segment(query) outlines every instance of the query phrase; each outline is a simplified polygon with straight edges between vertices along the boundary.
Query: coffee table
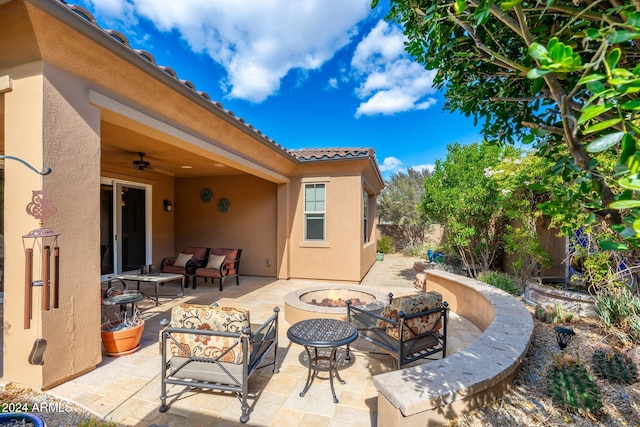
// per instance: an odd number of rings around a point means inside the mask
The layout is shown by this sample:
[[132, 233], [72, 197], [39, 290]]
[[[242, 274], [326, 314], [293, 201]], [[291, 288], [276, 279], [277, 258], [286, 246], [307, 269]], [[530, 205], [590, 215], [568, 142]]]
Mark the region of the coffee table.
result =
[[[120, 274], [113, 277], [126, 281], [133, 281], [137, 282], [137, 290], [139, 291], [141, 282], [155, 283], [155, 298], [143, 293], [147, 297], [155, 301], [157, 307], [159, 304], [159, 296], [168, 297], [184, 297], [184, 286], [185, 276], [181, 274], [159, 273], [139, 274], [134, 273], [130, 274]], [[180, 294], [176, 295], [159, 295], [158, 290], [159, 284], [173, 281], [180, 280]]]
[[[338, 372], [336, 360], [336, 353], [339, 346], [347, 345], [346, 360], [350, 360], [349, 348], [348, 344], [356, 340], [358, 336], [357, 328], [341, 320], [321, 318], [315, 318], [297, 322], [288, 329], [287, 334], [290, 341], [304, 346], [309, 359], [308, 374], [305, 386], [299, 396], [304, 397], [319, 371], [319, 362], [326, 359], [329, 363], [329, 378], [334, 404], [339, 402], [335, 392], [333, 381], [334, 376], [339, 380], [341, 384], [345, 384]], [[330, 356], [318, 355], [318, 348], [331, 348]], [[310, 349], [313, 349], [313, 357]]]

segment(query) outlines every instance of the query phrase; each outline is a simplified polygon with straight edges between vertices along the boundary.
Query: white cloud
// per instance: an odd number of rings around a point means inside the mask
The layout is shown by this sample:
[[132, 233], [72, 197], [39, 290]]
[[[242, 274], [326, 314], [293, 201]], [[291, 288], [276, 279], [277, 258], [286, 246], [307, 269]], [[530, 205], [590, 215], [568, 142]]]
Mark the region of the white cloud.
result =
[[432, 83], [437, 71], [429, 71], [419, 64], [413, 61], [404, 50], [405, 37], [398, 26], [391, 26], [386, 22], [381, 20], [364, 38], [357, 47], [353, 56], [351, 64], [354, 74], [360, 80], [360, 84], [355, 93], [362, 101], [356, 112], [355, 116], [383, 114], [389, 115], [405, 111], [427, 109], [436, 103], [435, 98], [426, 96], [437, 92]]
[[422, 172], [422, 171], [426, 170], [430, 173], [434, 171], [435, 165], [431, 164], [420, 164], [422, 165], [417, 165], [409, 166], [408, 169], [412, 169], [418, 172]]
[[330, 78], [327, 83], [327, 88], [330, 89], [337, 89], [338, 87], [338, 82], [337, 78]]
[[384, 173], [387, 172], [391, 172], [396, 170], [400, 168], [402, 164], [402, 162], [398, 159], [394, 157], [388, 157], [384, 158], [383, 163], [379, 165], [380, 169], [380, 171]]
[[366, 17], [370, 11], [370, 0], [307, 0], [303, 2], [292, 2], [288, 0], [247, 0], [225, 1], [197, 0], [105, 0], [105, 5], [95, 0], [90, 0], [95, 2], [96, 10], [106, 14], [115, 14], [133, 7], [137, 14], [151, 20], [160, 31], [177, 31], [194, 52], [206, 54], [225, 68], [227, 76], [220, 86], [228, 90], [227, 97], [244, 99], [258, 103], [279, 90], [281, 80], [292, 68], [305, 71], [317, 69], [354, 38], [356, 24]]

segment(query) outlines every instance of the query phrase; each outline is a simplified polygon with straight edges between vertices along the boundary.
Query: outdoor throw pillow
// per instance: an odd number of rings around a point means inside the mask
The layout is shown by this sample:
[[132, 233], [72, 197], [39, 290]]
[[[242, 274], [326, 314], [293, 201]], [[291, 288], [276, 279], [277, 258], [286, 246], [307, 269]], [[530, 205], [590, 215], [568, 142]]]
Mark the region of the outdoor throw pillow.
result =
[[226, 258], [224, 255], [210, 255], [206, 266], [205, 268], [219, 270]]
[[[399, 312], [401, 311], [408, 315], [417, 313], [423, 311], [434, 309], [440, 306], [442, 302], [442, 295], [436, 292], [431, 291], [402, 297], [394, 298], [390, 304], [382, 309], [381, 316], [395, 321], [399, 321]], [[438, 322], [441, 313], [434, 313], [429, 315], [417, 317], [406, 321], [403, 331], [403, 340], [408, 340], [413, 338], [417, 335], [429, 332], [433, 330], [438, 330], [441, 326]], [[400, 335], [398, 327], [393, 327], [390, 323], [378, 320], [377, 327], [386, 327], [386, 331], [387, 335], [394, 339], [398, 340]]]
[[193, 254], [188, 254], [180, 253], [176, 259], [173, 265], [175, 267], [185, 267], [187, 263], [193, 256]]
[[[216, 307], [194, 304], [180, 304], [171, 310], [171, 326], [201, 330], [210, 330], [222, 332], [241, 333], [244, 327], [250, 327], [249, 310], [230, 307]], [[241, 364], [243, 360], [243, 350], [238, 338], [206, 335], [174, 333], [174, 338], [180, 343], [180, 347], [170, 340], [170, 350], [172, 355], [183, 357], [197, 357], [210, 358], [221, 357], [220, 361], [230, 363]], [[249, 353], [252, 351], [250, 344]]]

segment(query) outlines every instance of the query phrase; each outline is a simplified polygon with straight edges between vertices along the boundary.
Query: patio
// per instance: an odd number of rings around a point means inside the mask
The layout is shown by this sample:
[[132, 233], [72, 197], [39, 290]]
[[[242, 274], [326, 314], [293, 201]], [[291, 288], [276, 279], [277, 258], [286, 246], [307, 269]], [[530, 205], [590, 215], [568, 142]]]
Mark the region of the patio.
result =
[[[301, 280], [278, 281], [272, 278], [242, 276], [239, 286], [227, 286], [222, 293], [210, 284], [187, 290], [184, 298], [173, 299], [161, 298], [159, 307], [149, 300], [139, 303], [146, 324], [140, 350], [128, 356], [117, 358], [105, 356], [97, 369], [51, 389], [49, 394], [73, 401], [103, 417], [123, 425], [192, 426], [239, 425], [240, 404], [234, 395], [200, 391], [184, 393], [172, 403], [169, 412], [162, 414], [158, 412], [160, 388], [158, 340], [161, 319], [168, 318], [171, 307], [182, 302], [228, 305], [249, 308], [253, 323], [265, 320], [276, 306], [281, 307], [278, 358], [280, 373], [272, 374], [270, 367], [260, 371], [253, 377], [252, 390], [258, 397], [249, 403], [254, 406], [248, 425], [273, 426], [328, 425], [375, 426], [377, 419], [377, 392], [372, 383], [372, 376], [392, 370], [391, 358], [383, 355], [375, 356], [357, 350], [357, 342], [350, 363], [344, 364], [344, 348], [339, 356], [341, 362], [340, 371], [347, 384], [335, 384], [339, 403], [333, 403], [328, 381], [325, 375], [315, 381], [304, 398], [299, 396], [306, 378], [306, 354], [302, 346], [290, 342], [285, 335], [289, 326], [284, 317], [284, 296], [293, 290], [328, 283], [319, 281]], [[393, 293], [398, 296], [416, 292], [412, 282], [416, 272], [411, 268], [415, 259], [395, 255], [375, 264], [362, 282], [366, 286]], [[481, 333], [471, 322], [451, 312], [449, 327], [448, 355], [452, 355], [476, 339]]]

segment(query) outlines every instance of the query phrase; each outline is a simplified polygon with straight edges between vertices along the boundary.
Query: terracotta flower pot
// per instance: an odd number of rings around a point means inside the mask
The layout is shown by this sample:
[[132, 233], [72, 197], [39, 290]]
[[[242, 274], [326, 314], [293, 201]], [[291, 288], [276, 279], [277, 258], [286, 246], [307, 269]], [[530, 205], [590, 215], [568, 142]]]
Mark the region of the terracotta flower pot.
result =
[[109, 331], [103, 330], [101, 333], [102, 341], [106, 354], [112, 356], [120, 356], [132, 353], [138, 349], [142, 333], [144, 329], [144, 322], [141, 322], [141, 324], [135, 327], [116, 331]]

